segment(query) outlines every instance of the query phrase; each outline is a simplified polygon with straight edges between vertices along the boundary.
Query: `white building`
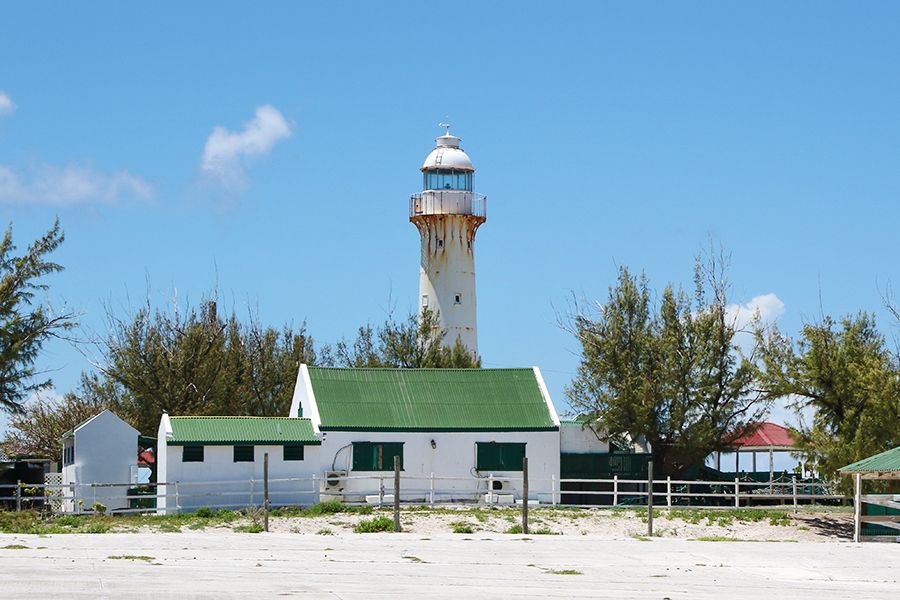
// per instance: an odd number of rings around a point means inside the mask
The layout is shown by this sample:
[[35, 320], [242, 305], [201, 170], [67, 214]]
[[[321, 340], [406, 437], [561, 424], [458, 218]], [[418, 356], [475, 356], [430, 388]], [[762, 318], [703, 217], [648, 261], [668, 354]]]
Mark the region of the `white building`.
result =
[[164, 413], [159, 426], [157, 453], [157, 480], [160, 484], [157, 508], [161, 514], [195, 510], [200, 507], [239, 508], [263, 504], [264, 457], [268, 453], [270, 505], [305, 505], [315, 503], [318, 498], [318, 485], [313, 485], [311, 478], [320, 471], [320, 441], [314, 432], [310, 419], [280, 417], [170, 416]]
[[420, 281], [420, 305], [439, 314], [441, 328], [446, 331], [445, 343], [452, 346], [458, 339], [473, 355], [477, 356], [476, 298], [475, 287], [474, 246], [477, 229], [486, 221], [486, 197], [473, 191], [473, 176], [475, 169], [467, 154], [460, 148], [460, 138], [450, 134], [448, 124], [446, 133], [436, 139], [436, 147], [427, 157], [421, 169], [423, 173], [423, 191], [411, 196], [409, 218], [419, 231], [421, 240]]
[[[100, 503], [110, 511], [128, 508], [127, 485], [120, 485], [137, 482], [138, 431], [109, 410], [105, 410], [66, 433], [63, 438], [62, 484], [72, 486], [66, 493], [67, 500], [63, 504], [65, 510], [71, 511], [90, 510], [95, 503]], [[84, 484], [106, 484], [88, 486]], [[108, 484], [121, 484], [115, 487]]]
[[389, 492], [392, 488], [393, 457], [400, 456], [403, 473], [402, 500], [422, 500], [429, 496], [434, 475], [435, 500], [484, 500], [490, 483], [494, 492], [508, 501], [522, 496], [522, 458], [528, 456], [530, 498], [550, 503], [552, 490], [558, 490], [560, 467], [560, 423], [539, 369], [344, 369], [309, 367], [301, 364], [290, 415], [309, 418], [322, 439], [321, 465], [326, 482], [325, 491], [347, 501], [358, 501], [379, 493], [379, 477], [383, 477]]

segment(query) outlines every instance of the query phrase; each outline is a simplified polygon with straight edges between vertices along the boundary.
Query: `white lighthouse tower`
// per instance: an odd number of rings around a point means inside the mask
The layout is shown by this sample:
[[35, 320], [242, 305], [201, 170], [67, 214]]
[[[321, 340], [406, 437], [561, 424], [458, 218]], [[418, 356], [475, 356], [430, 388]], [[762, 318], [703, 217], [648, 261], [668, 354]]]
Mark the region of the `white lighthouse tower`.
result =
[[460, 138], [450, 134], [449, 125], [441, 124], [447, 131], [436, 139], [436, 146], [427, 157], [421, 169], [423, 173], [423, 191], [412, 195], [410, 201], [410, 221], [416, 225], [421, 237], [420, 305], [439, 314], [440, 326], [446, 331], [445, 344], [453, 346], [458, 339], [477, 358], [476, 294], [474, 260], [474, 247], [477, 228], [486, 221], [487, 196], [474, 193], [472, 184], [475, 168], [467, 155], [460, 147]]

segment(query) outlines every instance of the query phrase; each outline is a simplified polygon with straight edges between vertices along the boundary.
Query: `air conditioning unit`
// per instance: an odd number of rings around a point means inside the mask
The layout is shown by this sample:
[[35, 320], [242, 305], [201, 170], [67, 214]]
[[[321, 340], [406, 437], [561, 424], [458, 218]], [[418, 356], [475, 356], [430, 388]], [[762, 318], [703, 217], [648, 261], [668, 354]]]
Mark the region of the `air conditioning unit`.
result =
[[511, 480], [507, 479], [499, 479], [495, 478], [489, 481], [489, 490], [484, 496], [484, 502], [488, 504], [513, 504], [514, 500], [514, 488]]
[[322, 483], [322, 491], [327, 492], [339, 492], [343, 490], [345, 486], [345, 482], [343, 478], [348, 475], [348, 471], [326, 471]]
[[496, 478], [490, 481], [491, 490], [490, 491], [494, 493], [511, 493], [513, 489], [512, 482], [507, 479], [498, 479]]

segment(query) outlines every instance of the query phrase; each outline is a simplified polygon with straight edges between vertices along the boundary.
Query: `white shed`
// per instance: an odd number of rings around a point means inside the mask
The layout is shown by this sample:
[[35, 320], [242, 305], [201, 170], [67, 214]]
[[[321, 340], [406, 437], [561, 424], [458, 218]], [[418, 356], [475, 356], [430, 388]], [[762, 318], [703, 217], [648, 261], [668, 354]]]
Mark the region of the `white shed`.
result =
[[[128, 486], [123, 484], [136, 483], [139, 432], [111, 411], [106, 409], [65, 434], [62, 440], [62, 484], [71, 486], [71, 492], [66, 492], [65, 510], [76, 511], [91, 509], [95, 503], [100, 503], [110, 510], [126, 509], [129, 505], [127, 494]], [[108, 484], [121, 484], [114, 487]]]
[[359, 501], [378, 493], [382, 476], [390, 493], [394, 456], [400, 457], [404, 480], [400, 496], [405, 500], [423, 500], [435, 489], [435, 499], [468, 501], [522, 498], [522, 459], [527, 456], [529, 464], [530, 499], [551, 503], [553, 490], [557, 490], [560, 471], [560, 422], [538, 368], [510, 369], [344, 369], [301, 366], [290, 414], [309, 418], [315, 430], [322, 433], [321, 455], [326, 492], [348, 501]]

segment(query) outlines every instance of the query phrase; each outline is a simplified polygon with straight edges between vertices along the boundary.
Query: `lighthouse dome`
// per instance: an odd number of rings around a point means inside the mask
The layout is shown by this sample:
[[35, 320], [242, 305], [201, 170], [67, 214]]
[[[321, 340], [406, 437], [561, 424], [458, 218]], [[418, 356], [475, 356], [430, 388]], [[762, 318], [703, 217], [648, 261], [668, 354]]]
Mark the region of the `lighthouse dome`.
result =
[[452, 135], [448, 132], [443, 135], [436, 138], [436, 146], [426, 158], [421, 169], [422, 171], [431, 170], [449, 170], [474, 172], [475, 169], [467, 154], [459, 147], [461, 139]]

